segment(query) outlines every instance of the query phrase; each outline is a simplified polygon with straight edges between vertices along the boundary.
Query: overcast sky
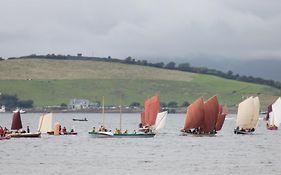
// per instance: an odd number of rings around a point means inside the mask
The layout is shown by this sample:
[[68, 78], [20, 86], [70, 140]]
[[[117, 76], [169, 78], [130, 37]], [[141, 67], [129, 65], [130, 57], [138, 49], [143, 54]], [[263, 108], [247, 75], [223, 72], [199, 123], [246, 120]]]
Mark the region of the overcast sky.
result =
[[33, 54], [46, 54], [51, 53], [76, 55], [78, 52], [88, 56], [109, 56], [119, 58], [130, 56], [138, 58], [169, 58], [202, 57], [227, 59], [234, 58], [248, 59], [269, 58], [276, 58], [281, 60], [281, 0], [155, 0], [48, 0], [0, 0], [0, 57], [19, 56]]

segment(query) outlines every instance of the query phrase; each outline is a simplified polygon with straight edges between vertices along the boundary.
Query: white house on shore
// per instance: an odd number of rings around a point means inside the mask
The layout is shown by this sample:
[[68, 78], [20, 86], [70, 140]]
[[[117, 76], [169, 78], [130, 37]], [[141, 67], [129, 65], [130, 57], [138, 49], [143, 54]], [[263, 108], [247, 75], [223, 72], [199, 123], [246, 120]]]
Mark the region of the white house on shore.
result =
[[90, 104], [89, 100], [85, 99], [73, 99], [71, 100], [70, 101], [70, 102], [68, 106], [68, 109], [77, 110], [83, 109], [87, 109], [89, 108], [89, 104]]

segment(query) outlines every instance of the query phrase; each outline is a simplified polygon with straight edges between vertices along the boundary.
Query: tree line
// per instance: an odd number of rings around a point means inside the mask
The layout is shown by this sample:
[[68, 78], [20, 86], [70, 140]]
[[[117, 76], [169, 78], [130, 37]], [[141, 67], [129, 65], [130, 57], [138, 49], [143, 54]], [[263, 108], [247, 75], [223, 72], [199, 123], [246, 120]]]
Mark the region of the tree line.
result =
[[4, 104], [7, 109], [12, 109], [17, 107], [24, 108], [32, 108], [33, 106], [33, 100], [19, 100], [17, 96], [17, 95], [1, 94], [0, 97], [0, 106]]
[[175, 62], [171, 61], [166, 64], [163, 62], [152, 63], [147, 61], [148, 60], [140, 60], [130, 57], [130, 56], [124, 59], [111, 58], [111, 56], [105, 57], [87, 57], [83, 56], [79, 53], [78, 56], [64, 55], [49, 54], [45, 55], [40, 55], [32, 54], [32, 55], [20, 57], [12, 57], [7, 59], [20, 59], [18, 58], [25, 59], [35, 58], [38, 59], [47, 59], [70, 60], [90, 60], [97, 61], [114, 62], [128, 64], [139, 65], [159, 68], [166, 69], [177, 70], [187, 72], [197, 73], [204, 74], [213, 75], [224, 78], [229, 79], [240, 81], [253, 83], [266, 85], [280, 89], [281, 89], [281, 82], [272, 80], [265, 79], [258, 77], [248, 76], [236, 74], [234, 73], [230, 70], [226, 72], [221, 71], [214, 69], [210, 69], [206, 67], [195, 67], [191, 66], [191, 64], [187, 62], [185, 63], [181, 63], [177, 65]]

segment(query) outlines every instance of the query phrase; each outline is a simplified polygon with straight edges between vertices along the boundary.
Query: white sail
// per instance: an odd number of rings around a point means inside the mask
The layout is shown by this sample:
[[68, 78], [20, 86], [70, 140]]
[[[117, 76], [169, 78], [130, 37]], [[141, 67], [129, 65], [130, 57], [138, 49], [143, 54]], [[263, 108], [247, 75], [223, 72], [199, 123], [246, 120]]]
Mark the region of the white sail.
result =
[[254, 100], [252, 96], [246, 99], [242, 102], [239, 104], [238, 109], [236, 124], [240, 128], [249, 128], [249, 126], [254, 115]]
[[269, 126], [274, 125], [274, 117], [273, 112], [270, 112], [269, 115], [268, 124], [271, 125]]
[[273, 124], [278, 127], [279, 127], [279, 126], [281, 122], [281, 98], [279, 97], [272, 105], [273, 120]]
[[41, 116], [40, 117], [39, 123], [38, 130], [39, 131], [42, 133], [47, 133], [45, 132], [51, 131], [53, 130], [52, 125], [52, 123], [53, 113], [47, 113], [49, 114], [45, 114]]
[[255, 97], [254, 99], [253, 97], [254, 105], [253, 117], [250, 123], [248, 128], [256, 128], [258, 121], [260, 110], [260, 104], [259, 97]]
[[161, 112], [157, 114], [157, 116], [156, 121], [154, 126], [154, 130], [157, 131], [165, 127], [167, 115], [167, 111], [163, 111], [165, 112]]

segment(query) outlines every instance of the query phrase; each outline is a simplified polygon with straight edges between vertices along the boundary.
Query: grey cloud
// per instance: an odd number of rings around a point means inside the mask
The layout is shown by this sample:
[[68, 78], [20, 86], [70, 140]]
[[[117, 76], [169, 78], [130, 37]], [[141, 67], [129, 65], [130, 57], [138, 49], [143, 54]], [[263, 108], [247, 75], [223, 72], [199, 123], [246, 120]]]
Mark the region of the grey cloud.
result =
[[47, 1], [29, 0], [0, 1], [0, 55], [5, 57], [26, 55], [31, 53], [44, 54], [50, 53], [67, 54], [74, 54], [81, 52], [86, 55], [109, 56], [123, 58], [127, 56], [151, 58], [153, 57], [164, 58], [202, 57], [202, 55], [211, 58], [242, 58], [255, 59], [265, 57], [281, 58], [281, 42], [280, 38], [281, 20], [281, 2], [274, 0], [265, 1], [259, 0], [227, 0], [223, 1], [215, 0], [211, 1], [203, 0], [184, 0], [168, 1], [158, 0], [152, 1], [148, 0], [136, 1], [123, 0], [119, 1], [111, 0], [98, 1], [94, 0], [83, 0], [79, 1], [69, 0], [51, 0]]

